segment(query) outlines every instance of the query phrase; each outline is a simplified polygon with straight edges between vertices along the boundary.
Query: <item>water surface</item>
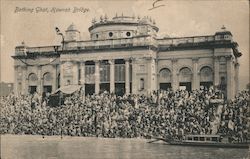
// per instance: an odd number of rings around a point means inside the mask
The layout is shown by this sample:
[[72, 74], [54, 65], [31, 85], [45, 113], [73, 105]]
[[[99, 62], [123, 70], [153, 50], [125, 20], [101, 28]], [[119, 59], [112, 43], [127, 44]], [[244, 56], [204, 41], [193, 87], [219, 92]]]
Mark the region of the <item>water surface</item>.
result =
[[174, 146], [168, 145], [161, 143], [146, 143], [150, 140], [140, 139], [116, 139], [106, 138], [84, 137], [63, 137], [62, 140], [59, 136], [55, 136], [45, 137], [44, 140], [41, 136], [11, 135], [1, 135], [1, 159], [131, 159], [200, 159], [249, 159], [250, 149], [234, 149], [214, 148], [194, 147]]

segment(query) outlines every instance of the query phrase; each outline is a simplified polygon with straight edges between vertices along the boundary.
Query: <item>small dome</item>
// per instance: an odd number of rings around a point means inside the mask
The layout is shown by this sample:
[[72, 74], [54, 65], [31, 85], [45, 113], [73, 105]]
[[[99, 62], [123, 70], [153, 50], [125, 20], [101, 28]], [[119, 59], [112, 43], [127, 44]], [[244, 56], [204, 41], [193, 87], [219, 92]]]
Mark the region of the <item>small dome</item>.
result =
[[25, 42], [23, 40], [21, 43], [21, 46], [25, 46]]
[[20, 45], [19, 45], [15, 47], [27, 47], [27, 46], [23, 40]]
[[219, 35], [223, 35], [221, 34], [225, 35], [223, 34], [228, 34], [232, 36], [232, 33], [226, 29], [226, 27], [224, 25], [220, 28], [222, 29], [214, 34]]
[[77, 30], [76, 26], [72, 23], [67, 29], [67, 31], [73, 31]]

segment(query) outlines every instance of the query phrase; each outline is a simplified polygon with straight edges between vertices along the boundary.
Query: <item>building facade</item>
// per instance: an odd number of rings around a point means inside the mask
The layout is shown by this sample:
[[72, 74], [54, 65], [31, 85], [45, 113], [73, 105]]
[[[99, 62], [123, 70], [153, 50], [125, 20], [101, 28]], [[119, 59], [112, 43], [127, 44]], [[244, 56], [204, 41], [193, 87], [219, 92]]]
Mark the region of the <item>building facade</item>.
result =
[[148, 17], [130, 17], [121, 15], [108, 19], [106, 16], [102, 17], [97, 21], [93, 19], [92, 24], [89, 28], [90, 40], [80, 41], [80, 32], [72, 23], [65, 32], [65, 36], [61, 34], [63, 38], [62, 45], [55, 46], [29, 47], [23, 43], [15, 49], [14, 63], [15, 71], [15, 93], [27, 94], [36, 91], [41, 94], [43, 92], [52, 92], [63, 86], [70, 85], [82, 85], [86, 95], [87, 94], [99, 93], [103, 91], [113, 92], [121, 96], [126, 93], [147, 94], [155, 90], [172, 88], [173, 90], [182, 89], [193, 90], [213, 86], [223, 91], [228, 98], [233, 98], [238, 91], [239, 65], [238, 58], [242, 55], [238, 50], [238, 44], [233, 41], [231, 32], [226, 30], [224, 27], [213, 35], [204, 36], [182, 37], [167, 37], [161, 38], [157, 36], [158, 28], [153, 20]]

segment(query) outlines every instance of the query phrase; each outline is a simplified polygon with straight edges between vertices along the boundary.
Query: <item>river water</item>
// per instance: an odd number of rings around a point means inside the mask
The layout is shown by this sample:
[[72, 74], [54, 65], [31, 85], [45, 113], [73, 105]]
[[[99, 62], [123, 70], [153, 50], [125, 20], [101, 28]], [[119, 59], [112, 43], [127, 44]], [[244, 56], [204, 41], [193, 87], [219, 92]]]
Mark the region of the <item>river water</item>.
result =
[[163, 143], [147, 143], [151, 140], [141, 139], [114, 139], [106, 138], [84, 137], [63, 137], [62, 139], [58, 136], [47, 137], [43, 138], [40, 136], [16, 135], [1, 135], [1, 159], [249, 159], [250, 149], [231, 149], [215, 148], [193, 147], [189, 147], [175, 146], [167, 145]]

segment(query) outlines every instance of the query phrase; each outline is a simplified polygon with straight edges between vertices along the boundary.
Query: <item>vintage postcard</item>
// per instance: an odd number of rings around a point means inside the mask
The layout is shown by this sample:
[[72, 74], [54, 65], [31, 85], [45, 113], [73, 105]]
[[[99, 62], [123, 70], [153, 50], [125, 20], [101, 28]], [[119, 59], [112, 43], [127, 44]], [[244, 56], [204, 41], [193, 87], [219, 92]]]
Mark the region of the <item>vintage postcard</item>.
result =
[[244, 159], [249, 158], [250, 130], [250, 118], [249, 47], [249, 2], [245, 0], [218, 1], [210, 0], [203, 1], [189, 0], [185, 1], [173, 0], [105, 0], [61, 1], [57, 0], [37, 1], [29, 0], [25, 1], [1, 0], [0, 97], [0, 126], [1, 144], [0, 159], [97, 159], [101, 158], [114, 159], [136, 158], [140, 159], [215, 158], [225, 159], [230, 158]]

